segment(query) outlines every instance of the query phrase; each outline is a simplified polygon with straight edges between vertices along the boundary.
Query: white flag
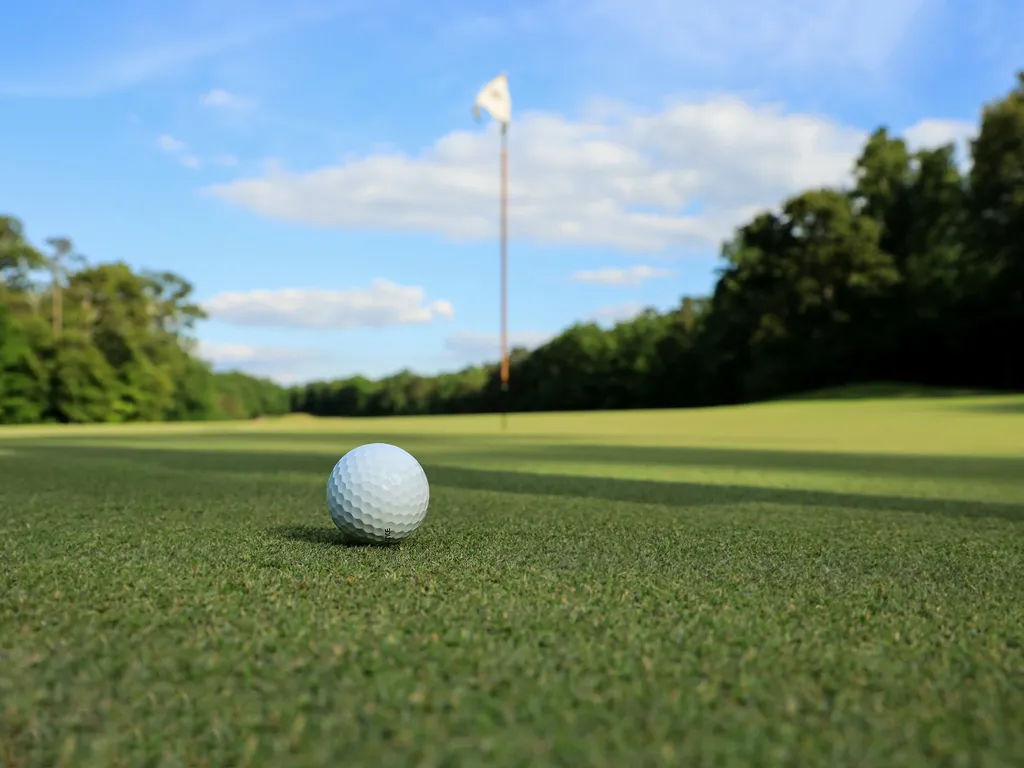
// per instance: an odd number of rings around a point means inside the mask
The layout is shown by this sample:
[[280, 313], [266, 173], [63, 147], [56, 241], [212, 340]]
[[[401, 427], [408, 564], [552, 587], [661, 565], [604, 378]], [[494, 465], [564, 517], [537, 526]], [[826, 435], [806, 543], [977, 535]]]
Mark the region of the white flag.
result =
[[485, 110], [497, 121], [507, 126], [511, 118], [511, 100], [508, 85], [507, 75], [502, 74], [491, 81], [478, 93], [473, 109], [473, 113], [476, 120], [481, 120], [481, 109]]

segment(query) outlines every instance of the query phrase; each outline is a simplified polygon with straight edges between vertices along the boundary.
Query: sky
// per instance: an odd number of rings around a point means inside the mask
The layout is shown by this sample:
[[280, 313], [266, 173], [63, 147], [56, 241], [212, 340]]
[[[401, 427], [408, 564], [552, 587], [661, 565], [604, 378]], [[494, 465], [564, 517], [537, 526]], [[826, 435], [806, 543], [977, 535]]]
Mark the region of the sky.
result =
[[649, 307], [664, 310], [714, 287], [721, 243], [754, 215], [810, 187], [846, 184], [866, 135], [883, 124], [915, 147], [967, 141], [976, 130], [982, 106], [1013, 88], [1024, 31], [1024, 5], [1017, 0], [579, 0], [460, 1], [357, 0], [16, 0], [5, 12], [0, 62], [0, 211], [20, 217], [32, 242], [67, 235], [91, 262], [125, 261], [136, 269], [172, 270], [189, 280], [209, 317], [197, 329], [201, 354], [221, 370], [236, 369], [290, 383], [360, 374], [375, 378], [406, 369], [429, 374], [499, 358], [499, 131], [493, 121], [472, 119], [475, 96], [496, 74], [507, 73], [513, 108], [509, 136], [509, 328], [512, 344], [534, 347], [575, 322], [615, 323]]

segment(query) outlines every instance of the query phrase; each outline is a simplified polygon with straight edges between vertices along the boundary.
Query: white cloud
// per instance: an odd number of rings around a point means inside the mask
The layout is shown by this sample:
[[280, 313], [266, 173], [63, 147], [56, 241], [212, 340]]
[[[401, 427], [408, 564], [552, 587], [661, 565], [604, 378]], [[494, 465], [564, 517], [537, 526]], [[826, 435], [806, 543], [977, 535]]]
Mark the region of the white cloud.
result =
[[911, 148], [934, 147], [951, 143], [959, 144], [976, 136], [978, 131], [978, 125], [972, 122], [959, 120], [929, 119], [924, 119], [904, 130], [902, 135]]
[[643, 265], [639, 265], [626, 268], [605, 268], [587, 271], [578, 271], [571, 276], [571, 281], [602, 285], [619, 286], [638, 286], [651, 279], [669, 277], [675, 274], [674, 270]]
[[[450, 356], [461, 361], [476, 363], [500, 360], [500, 334], [468, 331], [462, 331], [451, 335], [445, 339], [445, 347]], [[510, 350], [517, 347], [533, 349], [545, 343], [556, 335], [549, 332], [526, 331], [509, 333], [508, 341]]]
[[427, 301], [424, 289], [416, 286], [402, 286], [387, 280], [376, 280], [369, 287], [344, 290], [303, 289], [256, 290], [248, 292], [223, 292], [202, 304], [212, 318], [235, 325], [316, 329], [381, 328], [398, 325], [421, 324], [453, 317], [454, 311], [451, 303], [445, 300]]
[[909, 148], [915, 150], [953, 144], [956, 150], [955, 156], [962, 169], [966, 171], [970, 165], [971, 155], [970, 142], [978, 136], [978, 125], [969, 121], [938, 119], [925, 119], [909, 127], [902, 134]]
[[225, 167], [232, 167], [237, 166], [239, 161], [235, 155], [225, 154], [214, 157], [214, 162], [218, 165]]
[[214, 89], [201, 96], [200, 103], [204, 106], [213, 108], [240, 111], [250, 109], [254, 103], [250, 100], [223, 89]]
[[[822, 117], [786, 113], [778, 106], [752, 106], [736, 98], [723, 96], [700, 102], [679, 102], [654, 115], [637, 112], [604, 121], [572, 122], [556, 115], [527, 114], [510, 134], [510, 236], [546, 243], [610, 247], [633, 252], [654, 252], [675, 248], [707, 250], [760, 209], [776, 205], [785, 195], [814, 186], [846, 181], [865, 134]], [[494, 214], [496, 133], [492, 131], [450, 133], [416, 159], [395, 153], [376, 155], [299, 174], [278, 170], [210, 188], [211, 194], [264, 215], [323, 226], [432, 232], [457, 240], [495, 237], [497, 220]]]
[[317, 351], [296, 349], [291, 347], [274, 347], [200, 341], [197, 352], [200, 357], [216, 365], [227, 366], [258, 363], [307, 360], [314, 356], [319, 355]]
[[[605, 109], [578, 123], [556, 115], [527, 113], [510, 133], [510, 237], [548, 244], [605, 247], [639, 254], [678, 250], [708, 252], [759, 211], [778, 206], [787, 196], [812, 188], [850, 183], [853, 161], [862, 149], [867, 133], [821, 116], [787, 113], [780, 105], [754, 105], [727, 95], [700, 101], [679, 101], [656, 113]], [[273, 166], [261, 177], [245, 178], [207, 188], [208, 193], [262, 215], [320, 226], [434, 233], [459, 241], [496, 237], [495, 186], [496, 129], [449, 133], [417, 158], [390, 151], [300, 173]], [[941, 135], [929, 121], [907, 129], [927, 140]]]
[[181, 158], [182, 164], [186, 167], [193, 169], [197, 169], [201, 167], [201, 161], [196, 156], [192, 155], [186, 155]]
[[175, 153], [183, 151], [185, 148], [185, 143], [178, 139], [168, 134], [161, 134], [157, 140], [157, 145], [162, 151], [170, 153]]
[[327, 356], [321, 350], [225, 343], [210, 342], [199, 340], [197, 351], [199, 357], [209, 362], [218, 370], [239, 370], [255, 375], [268, 377], [283, 384], [296, 383], [307, 378], [303, 373], [307, 364], [323, 360]]
[[594, 322], [604, 325], [612, 325], [632, 319], [643, 312], [645, 308], [641, 303], [631, 301], [615, 305], [603, 307], [599, 308], [593, 312], [590, 319]]

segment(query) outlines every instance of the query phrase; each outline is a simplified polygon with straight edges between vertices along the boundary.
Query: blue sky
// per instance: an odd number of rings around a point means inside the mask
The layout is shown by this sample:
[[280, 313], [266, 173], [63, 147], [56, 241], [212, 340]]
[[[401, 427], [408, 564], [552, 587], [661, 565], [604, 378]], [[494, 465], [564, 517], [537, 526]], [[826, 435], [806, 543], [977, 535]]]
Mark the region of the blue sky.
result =
[[235, 367], [288, 382], [361, 373], [376, 377], [406, 367], [431, 373], [498, 356], [498, 136], [494, 124], [473, 122], [470, 109], [477, 92], [496, 74], [507, 72], [514, 105], [510, 137], [510, 327], [514, 341], [533, 345], [578, 320], [614, 321], [648, 305], [663, 308], [711, 289], [720, 241], [755, 212], [809, 186], [843, 183], [866, 132], [884, 123], [918, 146], [966, 139], [975, 128], [982, 104], [1011, 88], [1024, 27], [1024, 6], [1012, 0], [773, 0], [700, 3], [684, 0], [527, 0], [520, 3], [273, 0], [96, 0], [34, 0], [7, 9], [0, 70], [0, 210], [21, 217], [33, 241], [66, 234], [89, 259], [172, 270], [188, 278], [212, 317], [199, 330], [203, 353], [221, 368]]

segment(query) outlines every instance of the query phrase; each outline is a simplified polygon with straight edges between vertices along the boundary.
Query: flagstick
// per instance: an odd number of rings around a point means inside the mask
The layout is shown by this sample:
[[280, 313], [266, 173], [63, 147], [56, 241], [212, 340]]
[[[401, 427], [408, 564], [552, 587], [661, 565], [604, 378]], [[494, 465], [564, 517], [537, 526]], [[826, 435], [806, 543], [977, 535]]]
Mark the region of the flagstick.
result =
[[507, 192], [508, 182], [507, 123], [503, 123], [501, 131], [501, 309], [501, 347], [502, 429], [507, 430], [509, 363], [507, 331]]

